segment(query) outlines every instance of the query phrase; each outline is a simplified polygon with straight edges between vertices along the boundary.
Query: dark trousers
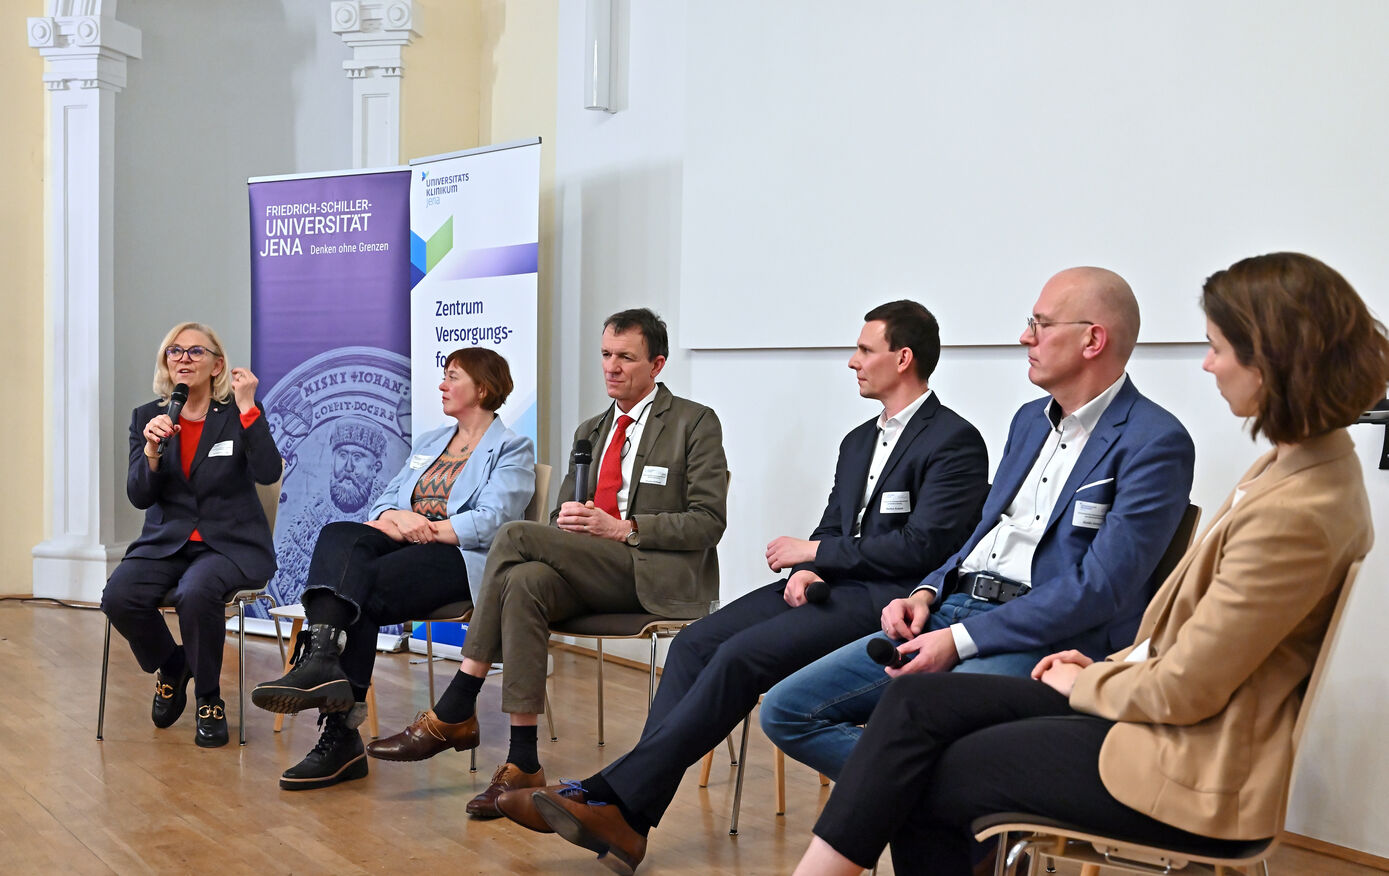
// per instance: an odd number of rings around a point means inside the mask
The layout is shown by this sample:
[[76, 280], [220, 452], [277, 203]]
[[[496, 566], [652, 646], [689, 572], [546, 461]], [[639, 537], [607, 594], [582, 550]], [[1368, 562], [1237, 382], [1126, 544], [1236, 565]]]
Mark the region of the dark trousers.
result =
[[688, 766], [710, 751], [745, 718], [765, 691], [778, 681], [829, 652], [872, 631], [879, 626], [879, 608], [865, 586], [855, 581], [834, 582], [826, 602], [792, 608], [785, 603], [780, 582], [757, 589], [684, 629], [671, 644], [656, 697], [637, 746], [600, 773], [623, 802], [655, 825], [668, 807]]
[[177, 645], [157, 607], [171, 604], [176, 612], [187, 660], [195, 678], [195, 695], [209, 695], [219, 689], [225, 634], [225, 604], [230, 593], [255, 586], [231, 560], [201, 542], [189, 542], [171, 556], [157, 559], [133, 557], [123, 559], [106, 583], [100, 606], [118, 632], [127, 639], [142, 670], [153, 673], [172, 655]]
[[1153, 844], [1192, 842], [1199, 838], [1123, 805], [1107, 791], [1098, 773], [1099, 750], [1113, 722], [1071, 710], [1067, 698], [1041, 682], [1016, 677], [940, 673], [905, 676], [894, 680], [874, 712], [813, 832], [860, 867], [871, 868], [889, 843], [896, 873], [968, 876], [971, 872], [971, 822], [982, 815], [1013, 812], [1046, 816]]
[[340, 663], [351, 684], [363, 695], [369, 685], [374, 665], [379, 626], [420, 619], [449, 603], [471, 598], [465, 562], [457, 545], [435, 543], [419, 545], [394, 541], [379, 530], [361, 523], [343, 521], [327, 524], [320, 532], [310, 564], [304, 595], [307, 624], [321, 623], [315, 616], [316, 594], [329, 593], [356, 608], [354, 620], [349, 624]]

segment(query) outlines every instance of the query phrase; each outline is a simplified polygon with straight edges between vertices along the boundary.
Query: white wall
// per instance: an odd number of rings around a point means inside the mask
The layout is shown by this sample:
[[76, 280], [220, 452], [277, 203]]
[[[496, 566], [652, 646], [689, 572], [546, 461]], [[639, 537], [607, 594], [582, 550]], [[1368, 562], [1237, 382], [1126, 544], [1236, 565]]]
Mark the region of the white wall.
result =
[[[597, 365], [598, 328], [604, 315], [620, 307], [648, 304], [674, 323], [683, 299], [680, 278], [687, 91], [685, 2], [620, 5], [625, 33], [626, 108], [614, 117], [583, 110], [581, 101], [583, 20], [581, 4], [561, 4], [556, 172], [559, 238], [554, 313], [562, 344], [551, 376], [559, 390], [550, 417], [554, 465], [563, 464], [575, 422], [605, 405]], [[848, 429], [877, 412], [857, 396], [844, 364], [859, 327], [856, 317], [834, 331], [842, 348], [794, 348], [773, 318], [756, 325], [769, 349], [675, 350], [665, 376], [672, 389], [710, 404], [721, 414], [733, 477], [728, 529], [720, 548], [725, 602], [773, 578], [759, 561], [765, 543], [777, 534], [805, 534], [818, 517], [828, 490], [835, 446]], [[1287, 828], [1379, 855], [1389, 854], [1389, 841], [1375, 828], [1389, 822], [1389, 764], [1372, 730], [1389, 718], [1389, 696], [1376, 646], [1389, 600], [1378, 584], [1389, 570], [1389, 549], [1381, 548], [1370, 555], [1321, 708], [1307, 738], [1313, 756], [1305, 758]], [[1260, 448], [1250, 442], [1199, 368], [1203, 347], [1193, 344], [1149, 344], [1136, 351], [1130, 372], [1141, 389], [1183, 419], [1197, 446], [1194, 500], [1211, 512]], [[1009, 418], [1018, 404], [1038, 394], [1026, 381], [1022, 354], [1016, 346], [952, 346], [952, 327], [941, 330], [947, 346], [933, 384], [944, 400], [981, 428], [996, 464]], [[1000, 286], [997, 320], [1018, 330], [1049, 270], [1067, 266], [1058, 262], [1020, 286]], [[1389, 532], [1389, 478], [1370, 467], [1378, 458], [1367, 449], [1367, 479], [1381, 532]], [[1165, 300], [1202, 332], [1196, 285], [1186, 290], [1167, 290]], [[913, 291], [927, 305], [957, 290], [922, 287]], [[984, 276], [1006, 270], [1007, 248], [1001, 246], [997, 262], [978, 266]], [[1389, 290], [1361, 288], [1382, 314]], [[1154, 139], [1152, 156], [1132, 155], [1136, 165], [1169, 147]], [[1356, 432], [1377, 451], [1381, 435]], [[835, 128], [834, 108], [826, 108], [821, 124]], [[1224, 266], [1198, 265], [1195, 277]], [[744, 329], [735, 308], [724, 317]], [[877, 298], [897, 297], [905, 290], [892, 288]], [[1154, 238], [1176, 231], [1152, 227]]]
[[[155, 347], [170, 326], [185, 319], [207, 322], [222, 335], [231, 364], [249, 363], [249, 221], [245, 180], [248, 176], [341, 168], [350, 166], [351, 90], [340, 64], [350, 53], [329, 27], [328, 4], [298, 0], [246, 0], [233, 4], [207, 0], [124, 0], [119, 18], [143, 31], [143, 58], [129, 62], [127, 89], [118, 97], [116, 117], [115, 231], [116, 407], [119, 426], [128, 427], [128, 410], [150, 399]], [[141, 515], [125, 501], [119, 501], [117, 533], [123, 539], [138, 534]], [[116, 472], [126, 471], [126, 441], [116, 442], [120, 460]]]

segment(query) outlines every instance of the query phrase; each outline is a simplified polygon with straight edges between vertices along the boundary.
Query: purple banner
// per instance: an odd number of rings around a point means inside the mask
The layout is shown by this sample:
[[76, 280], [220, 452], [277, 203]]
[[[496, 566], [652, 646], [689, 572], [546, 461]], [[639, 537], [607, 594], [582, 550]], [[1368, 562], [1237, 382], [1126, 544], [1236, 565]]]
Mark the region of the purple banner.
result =
[[286, 465], [274, 537], [279, 569], [269, 588], [280, 605], [299, 602], [315, 542], [322, 526], [337, 520], [364, 520], [373, 503], [407, 457], [411, 439], [409, 357], [409, 171], [403, 170], [307, 178], [254, 180], [249, 185], [251, 232], [252, 367], [259, 379], [268, 422]]

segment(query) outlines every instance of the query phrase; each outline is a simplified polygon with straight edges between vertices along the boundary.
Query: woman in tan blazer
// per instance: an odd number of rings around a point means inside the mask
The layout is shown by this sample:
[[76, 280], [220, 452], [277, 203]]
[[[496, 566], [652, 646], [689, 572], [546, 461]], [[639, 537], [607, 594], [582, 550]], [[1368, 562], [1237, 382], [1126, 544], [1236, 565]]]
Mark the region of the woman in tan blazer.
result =
[[1149, 604], [1133, 645], [1096, 664], [1075, 650], [1048, 656], [1027, 679], [943, 673], [903, 675], [889, 686], [823, 812], [797, 873], [848, 874], [872, 866], [890, 843], [896, 873], [969, 874], [971, 869], [970, 822], [996, 812], [1032, 813], [1155, 844], [1185, 843], [1200, 838], [1247, 840], [1272, 836], [1280, 830], [1293, 757], [1292, 736], [1296, 714], [1347, 570], [1372, 544], [1370, 513], [1358, 459], [1344, 427], [1384, 395], [1389, 376], [1389, 340], [1352, 288], [1333, 269], [1305, 255], [1282, 253], [1246, 259], [1208, 278], [1202, 295], [1210, 347], [1204, 363], [1234, 414], [1249, 419], [1253, 435], [1268, 438], [1275, 447], [1256, 461]]

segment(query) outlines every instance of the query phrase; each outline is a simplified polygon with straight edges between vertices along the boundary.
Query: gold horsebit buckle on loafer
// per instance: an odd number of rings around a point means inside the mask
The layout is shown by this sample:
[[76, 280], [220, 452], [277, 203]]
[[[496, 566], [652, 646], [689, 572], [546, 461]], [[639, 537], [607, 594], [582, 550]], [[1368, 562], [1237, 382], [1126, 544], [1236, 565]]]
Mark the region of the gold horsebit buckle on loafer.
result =
[[219, 720], [224, 718], [223, 706], [219, 705], [204, 705], [199, 707], [197, 714], [200, 719], [205, 719], [214, 718]]
[[156, 696], [164, 700], [172, 699], [174, 695], [173, 685], [156, 680], [155, 684]]

